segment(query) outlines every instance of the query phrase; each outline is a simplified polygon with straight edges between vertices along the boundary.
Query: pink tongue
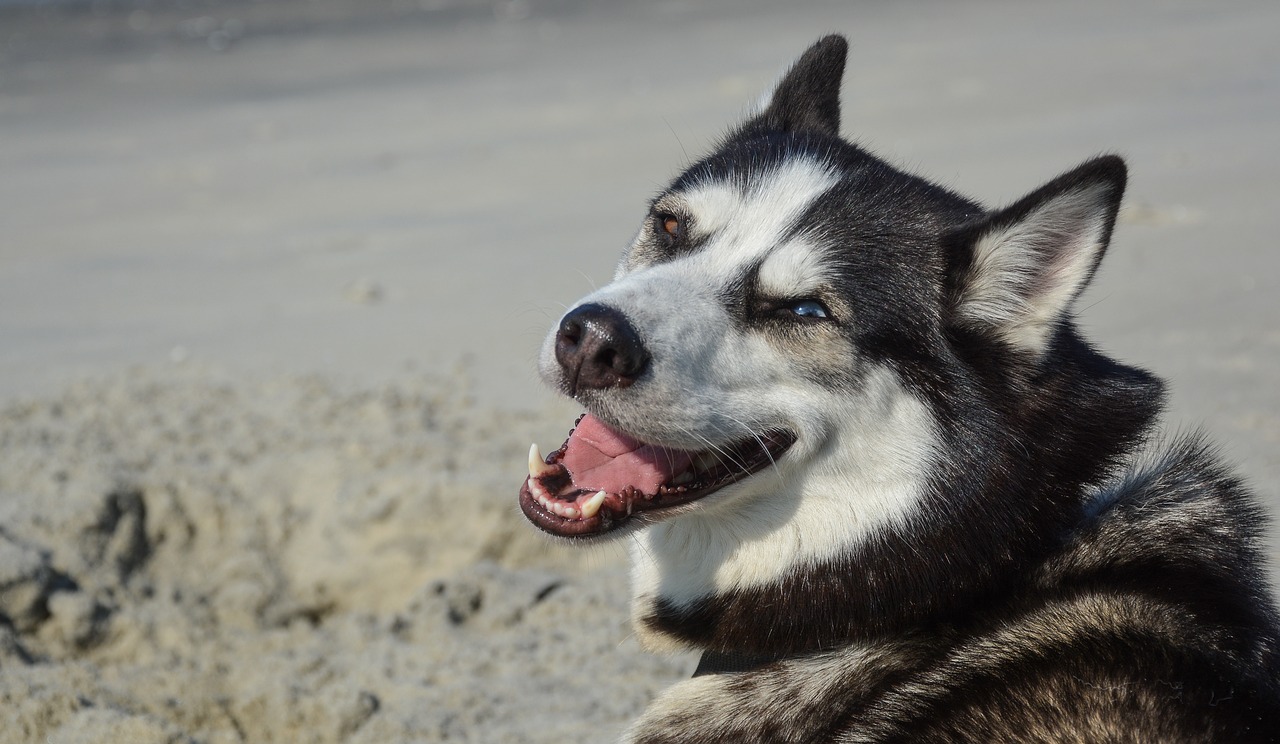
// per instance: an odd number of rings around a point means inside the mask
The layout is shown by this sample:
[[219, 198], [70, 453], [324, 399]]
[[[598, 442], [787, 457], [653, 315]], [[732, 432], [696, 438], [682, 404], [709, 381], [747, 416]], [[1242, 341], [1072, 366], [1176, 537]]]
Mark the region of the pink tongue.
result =
[[692, 463], [692, 453], [643, 443], [610, 428], [593, 415], [587, 414], [578, 424], [569, 439], [562, 463], [570, 473], [575, 486], [595, 491], [603, 490], [612, 493], [618, 493], [630, 486], [646, 494], [656, 494], [658, 487], [670, 481]]

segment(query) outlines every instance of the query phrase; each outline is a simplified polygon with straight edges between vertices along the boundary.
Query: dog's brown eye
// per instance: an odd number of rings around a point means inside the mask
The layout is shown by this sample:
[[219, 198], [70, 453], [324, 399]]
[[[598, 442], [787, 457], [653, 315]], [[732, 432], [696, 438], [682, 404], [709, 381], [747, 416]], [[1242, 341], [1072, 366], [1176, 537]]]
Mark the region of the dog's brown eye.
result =
[[681, 224], [678, 218], [673, 215], [667, 214], [659, 214], [657, 219], [660, 229], [668, 236], [673, 238], [679, 235]]

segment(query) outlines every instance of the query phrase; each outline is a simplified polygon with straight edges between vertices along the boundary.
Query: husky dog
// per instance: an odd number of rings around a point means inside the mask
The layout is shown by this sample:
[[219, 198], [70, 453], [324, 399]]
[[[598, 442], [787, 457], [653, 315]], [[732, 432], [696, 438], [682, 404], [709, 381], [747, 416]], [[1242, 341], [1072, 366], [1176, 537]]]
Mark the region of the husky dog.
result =
[[1154, 446], [1153, 428], [1163, 401], [1159, 379], [1105, 356], [1082, 339], [1073, 323], [1073, 304], [1094, 273], [1110, 239], [1126, 180], [1126, 165], [1115, 155], [1089, 160], [1003, 209], [992, 210], [886, 163], [839, 137], [839, 92], [847, 44], [833, 35], [810, 47], [751, 116], [654, 199], [611, 284], [581, 299], [552, 330], [539, 360], [544, 380], [588, 409], [564, 445], [544, 459], [534, 447], [519, 504], [540, 529], [576, 542], [626, 534], [633, 542], [633, 624], [646, 647], [703, 651], [699, 672], [659, 697], [625, 735], [626, 742], [1280, 742], [1280, 651], [1276, 611], [1263, 577], [1259, 509], [1241, 484], [1196, 436]]

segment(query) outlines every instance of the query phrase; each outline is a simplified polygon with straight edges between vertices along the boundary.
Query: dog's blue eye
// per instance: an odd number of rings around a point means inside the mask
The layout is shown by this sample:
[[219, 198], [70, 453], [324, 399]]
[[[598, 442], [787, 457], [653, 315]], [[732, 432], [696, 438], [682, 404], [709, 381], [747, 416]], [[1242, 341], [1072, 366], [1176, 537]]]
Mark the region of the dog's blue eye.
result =
[[799, 317], [819, 319], [824, 319], [829, 317], [827, 310], [821, 303], [815, 300], [804, 300], [791, 304], [788, 308], [792, 313]]

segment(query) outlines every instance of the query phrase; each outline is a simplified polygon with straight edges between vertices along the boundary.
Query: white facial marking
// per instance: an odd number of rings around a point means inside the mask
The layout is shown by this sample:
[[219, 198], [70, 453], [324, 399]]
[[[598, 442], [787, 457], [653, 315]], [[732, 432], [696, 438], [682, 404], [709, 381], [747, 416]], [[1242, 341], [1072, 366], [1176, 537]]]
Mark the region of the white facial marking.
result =
[[756, 259], [777, 246], [783, 235], [815, 200], [838, 182], [838, 175], [830, 164], [810, 158], [801, 158], [788, 161], [771, 172], [758, 177], [745, 192], [737, 184], [720, 181], [711, 181], [696, 185], [680, 194], [693, 219], [693, 228], [698, 236], [714, 235], [713, 241], [703, 251], [724, 255], [724, 259], [739, 264]]
[[[624, 264], [614, 282], [580, 300], [580, 304], [597, 303], [619, 309], [639, 332], [651, 356], [651, 374], [645, 383], [612, 400], [602, 400], [598, 407], [632, 435], [674, 446], [703, 450], [710, 443], [737, 440], [765, 423], [747, 400], [731, 400], [771, 381], [778, 386], [793, 376], [789, 363], [768, 366], [777, 352], [756, 335], [725, 332], [736, 325], [721, 300], [721, 293], [740, 281], [752, 265], [763, 260], [818, 197], [839, 182], [834, 166], [814, 158], [801, 156], [755, 176], [747, 186], [731, 181], [705, 182], [677, 195], [694, 229], [706, 242], [695, 251], [654, 265], [627, 270]], [[544, 343], [539, 364], [544, 376], [554, 388], [559, 374], [553, 330]], [[793, 258], [778, 265], [783, 268], [800, 260]]]
[[761, 266], [758, 277], [761, 292], [767, 295], [785, 298], [805, 298], [814, 296], [821, 287], [834, 281], [836, 270], [826, 253], [812, 245], [802, 237], [798, 237], [769, 254]]

